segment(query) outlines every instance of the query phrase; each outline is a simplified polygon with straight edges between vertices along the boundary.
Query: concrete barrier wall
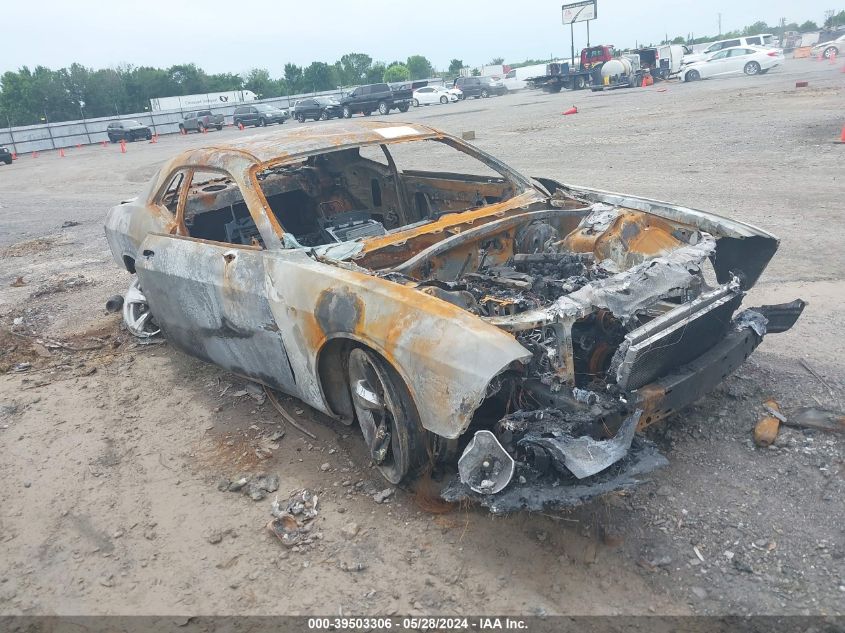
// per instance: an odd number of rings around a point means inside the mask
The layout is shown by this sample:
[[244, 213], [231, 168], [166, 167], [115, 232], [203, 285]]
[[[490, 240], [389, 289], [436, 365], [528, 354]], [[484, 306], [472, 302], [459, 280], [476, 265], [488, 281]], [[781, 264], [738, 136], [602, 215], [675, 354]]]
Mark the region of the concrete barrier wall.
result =
[[[19, 154], [98, 143], [109, 140], [106, 131], [109, 123], [120, 120], [136, 120], [160, 135], [179, 133], [179, 123], [190, 110], [163, 111], [128, 114], [101, 118], [43, 124], [0, 129], [0, 146], [8, 147], [12, 151]], [[263, 103], [285, 109], [290, 108], [298, 99], [316, 96], [332, 96], [339, 97], [343, 94], [338, 91], [324, 92], [265, 99], [248, 103]], [[206, 108], [217, 114], [223, 114], [227, 125], [232, 125], [234, 109], [243, 104], [233, 104], [220, 107]]]

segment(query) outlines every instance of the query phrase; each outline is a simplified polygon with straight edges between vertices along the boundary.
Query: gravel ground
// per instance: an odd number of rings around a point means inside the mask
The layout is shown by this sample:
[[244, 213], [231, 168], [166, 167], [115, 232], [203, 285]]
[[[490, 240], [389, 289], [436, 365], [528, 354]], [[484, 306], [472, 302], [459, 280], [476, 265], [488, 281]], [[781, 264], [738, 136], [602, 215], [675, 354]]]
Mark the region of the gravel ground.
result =
[[[64, 159], [46, 152], [0, 168], [0, 373], [0, 468], [5, 490], [0, 531], [0, 614], [342, 613], [665, 614], [841, 614], [845, 603], [843, 436], [784, 428], [773, 448], [759, 449], [751, 442], [751, 431], [771, 396], [788, 412], [809, 404], [843, 411], [843, 305], [845, 266], [842, 172], [845, 146], [832, 144], [844, 123], [842, 66], [792, 59], [763, 77], [742, 77], [601, 93], [523, 94], [416, 109], [389, 119], [419, 121], [456, 133], [474, 129], [478, 144], [529, 175], [663, 199], [735, 217], [770, 230], [782, 238], [781, 248], [747, 302], [762, 303], [803, 298], [811, 303], [792, 332], [770, 336], [748, 363], [706, 398], [650, 432], [671, 462], [632, 494], [614, 495], [569, 512], [494, 518], [475, 508], [444, 511], [421, 485], [418, 490], [390, 489], [366, 464], [358, 435], [291, 399], [282, 403], [316, 439], [284, 424], [271, 405], [237, 378], [161, 345], [137, 346], [102, 307], [109, 296], [124, 291], [130, 277], [112, 264], [101, 229], [106, 208], [135, 194], [163, 161], [183, 148], [222, 142], [243, 133], [234, 129], [131, 145], [123, 156], [117, 146], [71, 149]], [[319, 496], [318, 513], [300, 542], [289, 550], [265, 529], [273, 499], [304, 488]], [[279, 491], [246, 493], [221, 490], [240, 475], [277, 474]], [[8, 371], [18, 361], [32, 364], [27, 372]], [[559, 115], [574, 103], [579, 115]]]

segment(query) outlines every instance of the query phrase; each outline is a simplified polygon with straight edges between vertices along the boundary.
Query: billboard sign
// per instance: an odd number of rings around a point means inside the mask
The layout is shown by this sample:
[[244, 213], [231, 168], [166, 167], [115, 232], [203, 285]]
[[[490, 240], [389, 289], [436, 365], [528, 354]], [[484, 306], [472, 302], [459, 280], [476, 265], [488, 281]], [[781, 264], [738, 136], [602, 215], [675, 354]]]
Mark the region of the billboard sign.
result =
[[596, 19], [597, 15], [597, 0], [583, 0], [583, 1], [562, 5], [562, 18], [563, 24], [571, 24], [578, 22], [592, 20]]

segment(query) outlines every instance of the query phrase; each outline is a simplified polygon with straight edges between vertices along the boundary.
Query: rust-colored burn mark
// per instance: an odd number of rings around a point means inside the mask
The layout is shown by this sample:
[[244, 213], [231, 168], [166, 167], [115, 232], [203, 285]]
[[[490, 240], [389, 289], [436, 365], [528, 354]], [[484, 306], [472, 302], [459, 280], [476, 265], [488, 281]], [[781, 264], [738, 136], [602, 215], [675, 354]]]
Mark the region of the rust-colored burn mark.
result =
[[628, 261], [623, 263], [630, 264], [641, 259], [667, 253], [684, 244], [673, 233], [680, 228], [690, 228], [640, 211], [625, 209], [607, 230], [598, 232], [589, 227], [573, 230], [562, 242], [564, 247], [574, 252], [593, 252], [598, 260], [607, 259], [617, 259], [623, 253]]
[[638, 400], [638, 405], [643, 411], [637, 427], [639, 431], [667, 417], [671, 412], [661, 408], [666, 396], [666, 392], [664, 388], [654, 384], [644, 386], [637, 390]]

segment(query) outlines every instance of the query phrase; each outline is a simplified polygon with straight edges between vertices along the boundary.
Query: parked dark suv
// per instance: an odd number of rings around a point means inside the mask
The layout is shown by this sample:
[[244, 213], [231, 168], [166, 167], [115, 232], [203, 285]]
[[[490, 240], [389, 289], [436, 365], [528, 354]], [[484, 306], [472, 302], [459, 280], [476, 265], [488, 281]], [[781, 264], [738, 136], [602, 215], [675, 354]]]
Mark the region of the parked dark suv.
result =
[[455, 79], [454, 87], [460, 89], [464, 95], [460, 98], [464, 98], [477, 97], [486, 98], [492, 95], [505, 95], [508, 91], [501, 81], [496, 81], [489, 77], [459, 77]]
[[0, 162], [7, 164], [7, 165], [12, 164], [13, 160], [12, 154], [8, 148], [4, 147], [0, 147]]
[[327, 120], [333, 118], [342, 116], [342, 109], [339, 101], [332, 97], [314, 97], [299, 100], [294, 104], [292, 116], [300, 122], [304, 122], [308, 119], [318, 120]]
[[252, 125], [259, 127], [274, 123], [283, 124], [289, 117], [287, 111], [267, 104], [256, 104], [239, 106], [235, 110], [233, 116], [234, 124]]
[[107, 128], [107, 134], [110, 141], [114, 143], [122, 140], [130, 142], [139, 139], [143, 139], [150, 140], [152, 137], [152, 133], [149, 127], [141, 124], [137, 121], [133, 120], [116, 121], [109, 124]]
[[362, 113], [368, 117], [373, 111], [377, 111], [382, 115], [387, 115], [393, 108], [406, 113], [410, 108], [413, 92], [409, 89], [394, 90], [386, 83], [375, 84], [359, 86], [340, 100], [343, 117], [349, 118], [356, 113]]

